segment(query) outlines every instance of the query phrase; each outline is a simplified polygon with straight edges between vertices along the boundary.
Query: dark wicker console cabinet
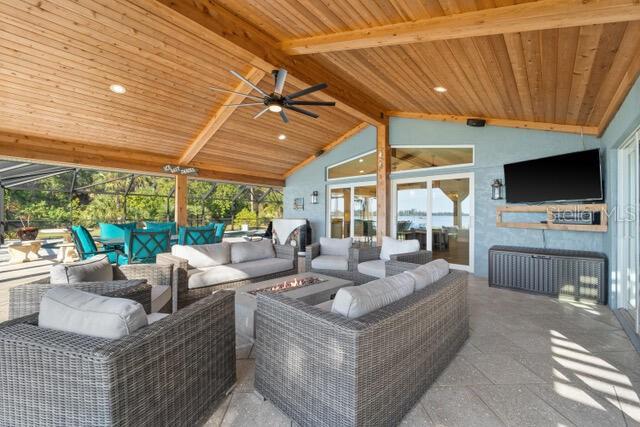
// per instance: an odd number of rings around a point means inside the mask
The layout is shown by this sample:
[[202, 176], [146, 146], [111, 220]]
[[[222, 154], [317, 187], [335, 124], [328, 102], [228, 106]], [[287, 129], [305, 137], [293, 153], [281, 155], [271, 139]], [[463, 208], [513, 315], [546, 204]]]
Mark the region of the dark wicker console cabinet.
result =
[[503, 246], [494, 246], [489, 249], [489, 285], [557, 296], [572, 296], [576, 300], [594, 300], [601, 304], [606, 304], [607, 294], [607, 262], [606, 255], [594, 252]]

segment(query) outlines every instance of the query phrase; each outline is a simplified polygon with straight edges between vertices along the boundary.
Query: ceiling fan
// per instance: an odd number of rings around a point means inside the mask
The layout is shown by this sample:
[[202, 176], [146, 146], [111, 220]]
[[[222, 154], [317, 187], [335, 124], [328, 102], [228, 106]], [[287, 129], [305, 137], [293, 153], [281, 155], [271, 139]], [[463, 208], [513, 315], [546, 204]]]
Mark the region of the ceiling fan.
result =
[[265, 107], [254, 116], [254, 120], [268, 111], [279, 113], [282, 120], [286, 123], [289, 121], [285, 109], [297, 112], [313, 118], [319, 118], [318, 114], [299, 107], [297, 106], [335, 106], [335, 102], [295, 100], [302, 96], [327, 88], [327, 83], [320, 83], [294, 93], [287, 95], [283, 95], [283, 91], [287, 74], [287, 70], [281, 69], [272, 71], [275, 81], [275, 86], [273, 91], [270, 95], [240, 74], [232, 70], [230, 72], [260, 94], [262, 96], [257, 96], [220, 88], [211, 87], [212, 90], [243, 95], [248, 98], [257, 102], [252, 102], [232, 104], [226, 104], [225, 107], [232, 106], [240, 107], [261, 105]]

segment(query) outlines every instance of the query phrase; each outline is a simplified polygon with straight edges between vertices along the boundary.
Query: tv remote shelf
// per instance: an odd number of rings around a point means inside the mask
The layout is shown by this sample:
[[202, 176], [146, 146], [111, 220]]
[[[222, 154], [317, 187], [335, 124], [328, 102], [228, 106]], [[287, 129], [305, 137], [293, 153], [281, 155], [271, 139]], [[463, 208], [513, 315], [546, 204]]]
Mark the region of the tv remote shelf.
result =
[[[608, 228], [607, 213], [607, 204], [548, 204], [546, 205], [512, 205], [500, 206], [496, 208], [496, 226], [506, 228], [539, 229], [545, 230], [568, 231], [597, 232], [607, 232]], [[578, 224], [554, 223], [555, 214], [581, 213], [582, 212], [588, 212], [599, 213], [599, 223], [595, 224]], [[542, 213], [546, 213], [546, 222], [525, 222], [505, 221], [503, 217], [504, 213], [515, 214]]]

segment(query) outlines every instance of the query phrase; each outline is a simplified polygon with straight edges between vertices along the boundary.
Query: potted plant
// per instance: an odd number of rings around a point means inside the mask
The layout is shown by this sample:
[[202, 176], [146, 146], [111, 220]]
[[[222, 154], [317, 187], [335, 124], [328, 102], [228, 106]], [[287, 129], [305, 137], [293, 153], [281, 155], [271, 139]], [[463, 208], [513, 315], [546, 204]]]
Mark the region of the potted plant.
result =
[[23, 215], [25, 216], [20, 216], [20, 220], [22, 227], [17, 230], [17, 236], [21, 241], [25, 241], [36, 240], [39, 232], [39, 228], [30, 226], [31, 215]]

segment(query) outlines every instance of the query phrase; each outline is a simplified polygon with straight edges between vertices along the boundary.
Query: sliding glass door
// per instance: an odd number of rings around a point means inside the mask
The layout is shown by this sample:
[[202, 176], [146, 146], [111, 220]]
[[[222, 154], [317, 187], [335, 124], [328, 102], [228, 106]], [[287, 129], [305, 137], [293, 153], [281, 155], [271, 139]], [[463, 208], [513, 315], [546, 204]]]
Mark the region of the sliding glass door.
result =
[[639, 241], [638, 237], [639, 225], [638, 215], [639, 177], [639, 158], [640, 130], [622, 147], [619, 153], [618, 210], [617, 214], [618, 226], [618, 269], [619, 273], [618, 306], [626, 311], [634, 320], [636, 324], [636, 332], [640, 331], [638, 319], [638, 299]]
[[422, 249], [432, 250], [434, 259], [443, 258], [458, 268], [473, 271], [473, 173], [460, 174], [396, 180], [393, 181], [393, 205], [392, 210], [394, 217], [392, 233], [399, 239], [418, 239]]
[[327, 235], [333, 238], [341, 238], [352, 237], [355, 242], [371, 245], [375, 244], [377, 224], [377, 207], [376, 186], [374, 182], [330, 186], [327, 191], [327, 195], [329, 202], [327, 208]]

